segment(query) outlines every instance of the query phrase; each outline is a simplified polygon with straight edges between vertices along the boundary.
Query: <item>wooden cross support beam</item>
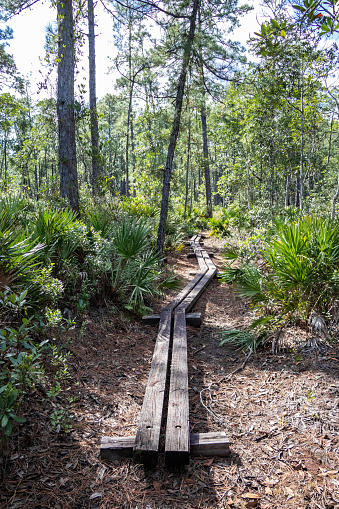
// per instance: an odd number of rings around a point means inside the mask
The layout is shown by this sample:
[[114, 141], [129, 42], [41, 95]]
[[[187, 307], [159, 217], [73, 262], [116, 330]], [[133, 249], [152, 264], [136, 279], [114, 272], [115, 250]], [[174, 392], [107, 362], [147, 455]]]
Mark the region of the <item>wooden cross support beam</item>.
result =
[[[186, 323], [188, 326], [199, 327], [201, 326], [201, 313], [196, 312], [192, 313], [193, 312], [185, 314]], [[152, 315], [142, 316], [142, 322], [146, 325], [158, 325], [160, 320], [160, 315], [156, 314]]]
[[[200, 433], [190, 434], [190, 456], [216, 456], [223, 457], [229, 455], [230, 451], [230, 442], [227, 438], [225, 432], [210, 432], [208, 433]], [[125, 458], [132, 458], [134, 454], [135, 440], [135, 436], [127, 436], [125, 437], [102, 437], [101, 441], [100, 454], [101, 459], [110, 461]]]

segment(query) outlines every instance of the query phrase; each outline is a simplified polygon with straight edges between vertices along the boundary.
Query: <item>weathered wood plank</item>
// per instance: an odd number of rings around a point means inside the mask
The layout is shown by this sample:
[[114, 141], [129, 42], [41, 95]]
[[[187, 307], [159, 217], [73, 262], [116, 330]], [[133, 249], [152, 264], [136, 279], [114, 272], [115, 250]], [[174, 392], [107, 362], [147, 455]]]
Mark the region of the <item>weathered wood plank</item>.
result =
[[[190, 456], [227, 456], [230, 451], [229, 447], [231, 442], [228, 440], [225, 432], [211, 432], [207, 433], [194, 433], [190, 434]], [[100, 458], [110, 461], [125, 458], [129, 458], [133, 457], [135, 442], [135, 436], [129, 436], [125, 437], [102, 437], [100, 449]]]
[[229, 455], [230, 451], [230, 442], [227, 437], [225, 432], [210, 432], [208, 433], [198, 433], [190, 435], [190, 441], [191, 455], [200, 456], [219, 456], [223, 457]]
[[[159, 324], [159, 330], [157, 338], [138, 428], [135, 440], [128, 437], [117, 438], [112, 441], [102, 441], [101, 457], [111, 456], [126, 457], [133, 453], [135, 458], [151, 466], [157, 463], [158, 457], [161, 425], [163, 410], [172, 322], [172, 314], [174, 310], [173, 348], [169, 398], [165, 452], [165, 460], [168, 465], [188, 464], [190, 447], [189, 421], [187, 349], [186, 322], [190, 321], [185, 314], [193, 306], [217, 271], [216, 267], [199, 244], [200, 235], [192, 236], [191, 243], [201, 271], [186, 286], [162, 311]], [[152, 315], [143, 319], [156, 324], [158, 320], [157, 315]], [[195, 448], [197, 442], [202, 452], [203, 443], [195, 440]], [[207, 451], [211, 441], [205, 440]]]
[[169, 347], [171, 332], [171, 323], [172, 319], [171, 312], [162, 310], [159, 329], [152, 360], [151, 368], [145, 394], [135, 441], [134, 454], [135, 458], [140, 461], [151, 466], [157, 464], [160, 437], [161, 423], [162, 419], [167, 372]]
[[148, 315], [142, 316], [142, 321], [144, 325], [152, 325], [150, 326], [158, 325], [160, 321], [160, 314], [155, 314], [151, 315]]
[[205, 266], [204, 271], [199, 272], [194, 278], [194, 279], [189, 282], [179, 294], [177, 294], [175, 298], [168, 304], [163, 308], [163, 311], [172, 311], [186, 298], [199, 282], [207, 271], [207, 266]]
[[133, 457], [134, 452], [135, 440], [135, 436], [127, 436], [125, 437], [102, 437], [100, 447], [100, 458], [103, 459], [112, 461], [113, 460], [124, 458], [129, 458]]
[[189, 435], [189, 409], [188, 386], [187, 342], [185, 314], [185, 310], [175, 311], [174, 321], [172, 355], [170, 383], [166, 430], [165, 453], [165, 461], [168, 466], [174, 466], [187, 465], [189, 462], [190, 444]]
[[199, 312], [191, 312], [193, 313], [188, 313], [185, 315], [186, 321], [186, 325], [194, 327], [200, 327], [202, 322], [201, 315], [201, 313]]
[[[187, 325], [195, 327], [200, 327], [201, 323], [201, 313], [197, 312], [192, 312], [194, 313], [187, 313], [185, 316]], [[142, 317], [142, 320], [143, 324], [150, 325], [155, 325], [159, 324], [160, 318], [160, 314], [156, 314], [152, 315], [147, 315]]]
[[190, 310], [194, 305], [201, 295], [209, 283], [213, 278], [215, 273], [217, 270], [214, 265], [214, 269], [209, 269], [204, 275], [199, 282], [189, 294], [182, 302], [177, 308], [182, 308], [186, 310], [186, 312]]

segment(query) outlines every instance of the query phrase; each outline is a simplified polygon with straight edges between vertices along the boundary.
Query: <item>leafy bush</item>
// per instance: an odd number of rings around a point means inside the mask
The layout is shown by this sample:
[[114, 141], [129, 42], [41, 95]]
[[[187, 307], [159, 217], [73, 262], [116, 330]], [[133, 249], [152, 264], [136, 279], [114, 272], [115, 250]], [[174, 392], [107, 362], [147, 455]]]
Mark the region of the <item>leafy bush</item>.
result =
[[143, 200], [141, 198], [123, 197], [121, 202], [122, 210], [130, 215], [138, 218], [143, 217], [154, 218], [159, 216], [160, 210], [158, 206], [147, 203]]
[[187, 215], [187, 217], [186, 222], [189, 228], [193, 230], [198, 230], [198, 231], [207, 229], [208, 223], [208, 219], [205, 214], [202, 210], [194, 207]]
[[[312, 314], [330, 316], [339, 292], [339, 225], [331, 220], [312, 216], [307, 216], [291, 224], [275, 221], [274, 225], [275, 235], [267, 242], [262, 251], [263, 262], [259, 268], [252, 262], [242, 263], [237, 267], [233, 267], [230, 263], [226, 266], [222, 279], [227, 282], [235, 282], [240, 295], [250, 300], [252, 306], [262, 319], [256, 324], [262, 326], [264, 317], [268, 318], [265, 323], [266, 328], [276, 329], [297, 318], [307, 322]], [[226, 255], [229, 259], [235, 260], [237, 255], [234, 249], [228, 248]]]
[[109, 238], [111, 235], [112, 227], [113, 227], [112, 223], [113, 219], [112, 215], [105, 209], [98, 208], [91, 211], [87, 211], [85, 212], [87, 220], [92, 227], [93, 227], [95, 231], [100, 233], [104, 238]]
[[[26, 421], [16, 415], [16, 410], [23, 395], [31, 390], [35, 385], [43, 377], [43, 369], [41, 363], [41, 349], [45, 343], [37, 344], [32, 340], [32, 332], [34, 328], [31, 323], [30, 319], [22, 318], [20, 326], [14, 327], [6, 327], [0, 331], [0, 428], [8, 437], [12, 431], [13, 421], [20, 422]], [[2, 295], [1, 301], [5, 307], [10, 307], [15, 315], [19, 317], [25, 305], [25, 291], [22, 295], [18, 295], [6, 293]]]
[[131, 217], [127, 216], [117, 227], [114, 233], [114, 237], [112, 243], [114, 251], [112, 260], [111, 277], [111, 283], [113, 291], [119, 291], [120, 295], [124, 296], [127, 301], [127, 308], [141, 313], [145, 311], [144, 298], [147, 294], [153, 294], [157, 292], [156, 283], [159, 277], [158, 258], [152, 251], [151, 247], [152, 241], [152, 228], [149, 222]]
[[43, 244], [44, 248], [41, 257], [45, 266], [50, 266], [53, 262], [55, 265], [55, 270], [59, 267], [63, 260], [69, 258], [78, 246], [77, 241], [74, 242], [72, 237], [67, 237], [66, 235], [70, 225], [76, 221], [76, 215], [73, 211], [67, 210], [58, 211], [48, 207], [40, 207], [38, 211], [38, 215], [31, 235], [32, 239]]
[[211, 218], [210, 218], [208, 222], [208, 226], [211, 231], [211, 235], [223, 237], [228, 237], [231, 233], [229, 229], [229, 223], [228, 221], [221, 218], [213, 217]]

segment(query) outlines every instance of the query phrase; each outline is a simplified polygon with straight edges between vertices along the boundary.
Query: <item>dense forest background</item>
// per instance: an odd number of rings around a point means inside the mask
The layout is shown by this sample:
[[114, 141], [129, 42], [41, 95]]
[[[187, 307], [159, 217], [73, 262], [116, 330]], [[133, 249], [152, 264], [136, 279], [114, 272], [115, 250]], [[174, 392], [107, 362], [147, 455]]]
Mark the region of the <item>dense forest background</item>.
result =
[[[239, 206], [254, 216], [264, 210], [291, 206], [309, 211], [329, 209], [337, 188], [337, 94], [335, 77], [337, 69], [337, 50], [335, 38], [325, 38], [309, 19], [300, 24], [289, 6], [266, 4], [268, 24], [249, 41], [247, 58], [241, 45], [228, 39], [230, 34], [248, 8], [234, 3], [208, 3], [197, 6], [193, 40], [188, 42], [191, 8], [178, 2], [159, 9], [153, 4], [112, 5], [112, 27], [118, 53], [111, 65], [120, 75], [112, 92], [95, 102], [95, 63], [89, 80], [92, 96], [90, 104], [85, 86], [78, 87], [70, 100], [73, 105], [76, 154], [76, 182], [60, 195], [67, 199], [72, 187], [79, 187], [81, 196], [98, 195], [132, 197], [146, 205], [157, 209], [163, 189], [163, 169], [166, 165], [171, 132], [177, 108], [176, 100], [184, 62], [186, 67], [178, 136], [171, 166], [172, 192], [170, 198], [171, 207], [184, 206], [183, 215], [190, 215], [196, 206], [209, 214], [212, 206]], [[58, 144], [58, 104], [62, 102], [55, 83], [50, 97], [35, 102], [29, 95], [28, 86], [15, 70], [15, 64], [7, 53], [5, 40], [11, 36], [10, 30], [2, 30], [2, 84], [11, 83], [17, 92], [1, 94], [1, 175], [3, 191], [19, 192], [37, 200], [47, 197], [58, 201], [59, 183], [65, 171], [61, 166]], [[75, 76], [87, 45], [90, 7], [84, 3], [74, 8], [73, 31], [74, 69], [59, 70], [67, 56], [58, 57], [58, 29], [51, 27], [46, 42], [46, 63], [49, 74], [42, 86], [51, 86], [58, 70], [67, 82]], [[9, 15], [27, 6], [4, 3]], [[285, 27], [279, 30], [269, 22], [270, 17], [275, 19]], [[97, 133], [93, 139], [93, 111], [96, 111]], [[184, 48], [191, 43], [185, 63]], [[59, 19], [59, 38], [64, 32]]]

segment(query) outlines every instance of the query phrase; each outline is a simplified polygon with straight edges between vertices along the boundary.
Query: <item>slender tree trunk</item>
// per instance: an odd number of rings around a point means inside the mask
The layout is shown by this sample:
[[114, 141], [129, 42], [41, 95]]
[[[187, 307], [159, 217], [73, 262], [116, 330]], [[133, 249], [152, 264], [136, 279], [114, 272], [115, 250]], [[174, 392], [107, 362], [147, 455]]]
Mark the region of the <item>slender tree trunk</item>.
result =
[[207, 217], [212, 218], [212, 198], [210, 178], [209, 153], [208, 147], [207, 124], [206, 108], [205, 97], [205, 92], [203, 88], [203, 103], [201, 109], [201, 123], [202, 127], [203, 147], [203, 161], [204, 167], [205, 187], [206, 197]]
[[93, 0], [88, 0], [88, 27], [89, 35], [88, 33], [89, 45], [89, 90], [90, 112], [91, 143], [92, 175], [92, 188], [95, 195], [98, 193], [98, 181], [101, 172], [99, 152], [99, 136], [98, 121], [96, 99], [96, 72], [95, 49], [95, 21]]
[[38, 169], [36, 164], [34, 170], [35, 183], [35, 187], [37, 195], [37, 197], [39, 192], [38, 175]]
[[250, 163], [248, 159], [247, 159], [246, 163], [247, 177], [247, 198], [248, 210], [252, 209], [251, 208], [251, 192], [250, 173]]
[[205, 90], [204, 83], [204, 73], [201, 52], [200, 50], [201, 61], [200, 66], [200, 77], [201, 81], [200, 85], [202, 97], [201, 100], [201, 108], [200, 112], [201, 120], [202, 133], [203, 143], [203, 160], [205, 183], [206, 205], [207, 211], [207, 217], [212, 218], [212, 198], [210, 177], [209, 154], [208, 146], [207, 125], [206, 102]]
[[302, 74], [301, 97], [301, 121], [300, 144], [300, 162], [299, 185], [299, 194], [300, 210], [303, 211], [304, 205], [304, 78]]
[[297, 209], [300, 205], [300, 178], [297, 174], [296, 176], [296, 181], [295, 198], [295, 206]]
[[191, 132], [190, 117], [189, 120], [188, 138], [187, 145], [187, 154], [186, 169], [185, 190], [184, 214], [184, 219], [186, 219], [188, 196], [188, 192], [189, 188], [188, 183], [189, 185], [189, 172], [190, 160], [191, 140]]
[[[338, 199], [339, 195], [339, 171], [338, 174], [338, 180], [337, 189], [335, 194], [332, 200], [332, 204], [331, 219], [335, 218], [336, 207], [336, 203]], [[327, 167], [329, 166], [331, 150], [333, 126], [334, 114], [332, 114], [331, 123], [330, 134], [328, 150], [327, 161]]]
[[334, 116], [334, 112], [332, 115], [330, 129], [330, 133], [328, 149], [327, 160], [326, 164], [327, 168], [329, 165], [331, 152], [332, 140], [333, 126]]
[[193, 187], [192, 176], [191, 174], [190, 185], [190, 201], [188, 215], [190, 216], [192, 211], [193, 195]]
[[72, 6], [72, 0], [57, 1], [58, 29], [58, 90], [57, 107], [59, 139], [59, 157], [60, 191], [61, 197], [68, 199], [72, 209], [77, 212], [79, 211], [79, 200], [76, 151], [75, 130], [74, 101], [74, 66], [75, 62], [74, 49], [74, 28]]
[[199, 8], [200, 0], [194, 0], [193, 4], [192, 13], [190, 19], [190, 28], [186, 43], [184, 48], [184, 52], [181, 71], [178, 83], [176, 97], [175, 110], [166, 162], [164, 170], [161, 207], [157, 241], [157, 250], [160, 256], [162, 256], [165, 237], [165, 230], [167, 218], [171, 176], [174, 156], [180, 125], [182, 106], [188, 65], [190, 60], [193, 42], [195, 34], [197, 13]]
[[5, 182], [7, 182], [8, 173], [7, 162], [7, 134], [6, 132], [4, 143], [4, 160], [5, 178]]
[[126, 146], [125, 152], [126, 166], [125, 172], [126, 188], [126, 196], [129, 196], [129, 186], [130, 188], [129, 181], [129, 139], [130, 125], [132, 108], [133, 92], [134, 82], [133, 80], [130, 84], [129, 104], [128, 108], [127, 119], [127, 125]]
[[291, 174], [287, 173], [286, 178], [285, 196], [285, 207], [288, 207], [290, 204], [290, 175]]
[[336, 202], [337, 202], [339, 195], [339, 172], [338, 174], [338, 182], [337, 189], [332, 201], [332, 206], [331, 219], [334, 219], [335, 215]]

